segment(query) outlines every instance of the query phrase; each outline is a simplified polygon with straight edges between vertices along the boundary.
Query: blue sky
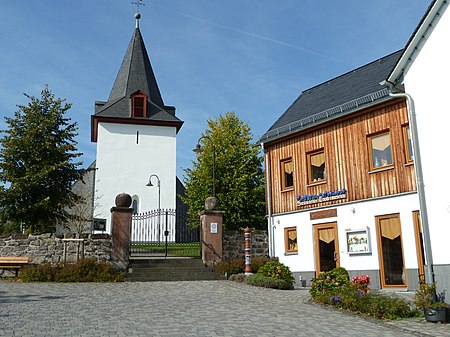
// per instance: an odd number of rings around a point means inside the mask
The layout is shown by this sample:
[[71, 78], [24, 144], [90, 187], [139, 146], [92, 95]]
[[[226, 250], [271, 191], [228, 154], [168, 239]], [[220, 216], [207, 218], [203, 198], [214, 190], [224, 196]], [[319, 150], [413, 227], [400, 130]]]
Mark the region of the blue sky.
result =
[[[179, 176], [183, 175], [183, 168], [189, 168], [196, 154], [192, 152], [202, 132], [207, 128], [206, 120], [234, 110], [240, 118], [249, 124], [256, 141], [304, 90], [403, 48], [432, 0], [276, 0], [230, 0], [224, 1], [200, 0], [146, 0], [140, 10], [142, 16], [140, 27], [165, 104], [177, 107], [177, 116], [185, 122], [178, 135], [177, 170]], [[94, 113], [94, 101], [107, 100], [118, 70], [135, 27], [134, 15], [136, 7], [126, 0], [85, 0], [69, 1], [35, 0], [31, 1], [1, 1], [0, 10], [0, 129], [5, 129], [4, 116], [12, 116], [17, 109], [16, 105], [29, 103], [22, 93], [38, 97], [46, 83], [55, 95], [73, 104], [68, 116], [79, 125], [78, 147], [85, 167], [95, 159], [95, 143], [90, 143], [90, 116]]]

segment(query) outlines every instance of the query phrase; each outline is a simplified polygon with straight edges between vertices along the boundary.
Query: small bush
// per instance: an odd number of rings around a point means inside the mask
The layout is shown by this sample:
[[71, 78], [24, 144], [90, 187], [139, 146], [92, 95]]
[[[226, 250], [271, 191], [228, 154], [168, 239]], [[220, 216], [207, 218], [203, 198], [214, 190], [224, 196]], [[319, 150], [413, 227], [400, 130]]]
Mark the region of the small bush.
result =
[[347, 271], [343, 268], [338, 268], [331, 271], [323, 273], [313, 280], [310, 292], [312, 299], [317, 302], [338, 307], [342, 309], [361, 314], [374, 317], [378, 319], [398, 319], [415, 316], [415, 312], [411, 310], [408, 304], [405, 300], [393, 296], [389, 296], [369, 290], [370, 279], [367, 275], [359, 276], [352, 278], [352, 282], [349, 281]]
[[228, 274], [228, 275], [235, 274], [244, 273], [245, 266], [245, 262], [244, 259], [235, 259], [233, 260], [225, 261], [221, 261], [216, 264], [214, 268], [216, 272], [218, 272], [223, 275]]
[[239, 283], [243, 283], [244, 282], [246, 277], [245, 274], [241, 273], [237, 274], [235, 274], [231, 275], [229, 279], [230, 281], [234, 281]]
[[356, 276], [352, 278], [351, 282], [351, 286], [356, 290], [365, 294], [369, 291], [370, 277], [366, 274], [361, 276]]
[[345, 268], [339, 267], [341, 268], [335, 268], [330, 271], [321, 273], [318, 277], [312, 279], [310, 294], [313, 300], [321, 302], [321, 298], [324, 296], [326, 297], [334, 295], [341, 289], [350, 286], [349, 275]]
[[276, 289], [287, 290], [292, 289], [292, 283], [282, 279], [274, 278], [262, 275], [263, 274], [256, 273], [258, 274], [253, 274], [246, 277], [245, 278], [244, 283], [249, 285], [262, 287]]
[[436, 283], [430, 283], [428, 284], [424, 283], [420, 283], [419, 290], [415, 291], [413, 303], [415, 307], [419, 310], [423, 311], [429, 309], [435, 309], [433, 310], [447, 308], [448, 304], [444, 302], [445, 296], [445, 292], [438, 294], [436, 291]]
[[269, 261], [260, 268], [257, 273], [259, 275], [265, 276], [286, 281], [287, 282], [292, 286], [293, 282], [294, 282], [294, 278], [291, 272], [288, 267], [281, 263], [277, 261]]
[[[222, 261], [218, 262], [215, 267], [215, 271], [220, 273], [224, 276], [226, 272], [229, 275], [235, 274], [244, 273], [245, 269], [245, 259], [232, 259], [234, 260]], [[276, 259], [259, 257], [260, 258], [252, 258], [251, 261], [252, 273], [257, 273], [260, 268], [266, 263], [270, 261], [277, 261]]]
[[21, 280], [25, 282], [120, 282], [124, 280], [125, 272], [115, 270], [111, 264], [104, 262], [99, 263], [94, 259], [83, 259], [74, 264], [61, 265], [63, 264], [54, 265], [46, 264], [25, 266], [19, 275]]

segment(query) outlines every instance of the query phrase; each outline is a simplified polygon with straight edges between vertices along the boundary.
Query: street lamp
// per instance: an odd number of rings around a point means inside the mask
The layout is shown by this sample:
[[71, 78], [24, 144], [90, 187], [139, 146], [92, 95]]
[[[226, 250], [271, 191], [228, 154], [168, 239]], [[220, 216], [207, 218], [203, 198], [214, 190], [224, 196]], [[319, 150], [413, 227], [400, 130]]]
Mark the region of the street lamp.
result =
[[202, 139], [206, 139], [210, 141], [212, 147], [213, 153], [213, 187], [212, 185], [213, 191], [213, 197], [216, 197], [215, 188], [215, 173], [216, 159], [215, 146], [212, 140], [209, 136], [203, 136], [199, 138], [196, 146], [194, 150], [193, 151], [198, 154], [199, 153], [201, 152], [201, 147], [200, 142]]
[[151, 174], [149, 178], [149, 182], [145, 185], [149, 187], [150, 187], [154, 186], [151, 181], [152, 177], [154, 177], [157, 179], [158, 195], [158, 231], [159, 229], [158, 238], [158, 242], [160, 242], [161, 224], [161, 186], [159, 177], [155, 174]]

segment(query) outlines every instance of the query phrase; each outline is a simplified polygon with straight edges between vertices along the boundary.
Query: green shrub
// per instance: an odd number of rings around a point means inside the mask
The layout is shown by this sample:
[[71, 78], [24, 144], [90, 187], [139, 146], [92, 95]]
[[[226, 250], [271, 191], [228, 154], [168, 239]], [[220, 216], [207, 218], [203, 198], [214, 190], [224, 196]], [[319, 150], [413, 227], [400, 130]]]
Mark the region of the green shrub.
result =
[[233, 259], [235, 260], [222, 261], [218, 262], [214, 267], [216, 272], [218, 272], [223, 275], [227, 274], [230, 275], [235, 274], [244, 273], [245, 265], [245, 263], [244, 259]]
[[[217, 263], [215, 267], [215, 271], [225, 275], [225, 273], [229, 275], [235, 274], [244, 273], [245, 269], [245, 259], [236, 259], [225, 261], [221, 261]], [[251, 261], [252, 273], [257, 273], [260, 268], [266, 263], [270, 261], [277, 261], [276, 259], [270, 258], [259, 257], [257, 258], [252, 258]]]
[[448, 306], [444, 301], [445, 294], [436, 294], [436, 283], [431, 283], [427, 284], [425, 283], [421, 283], [418, 290], [415, 292], [413, 302], [414, 306], [419, 310], [434, 309], [442, 309]]
[[360, 296], [360, 298], [366, 298], [363, 305], [361, 307], [361, 313], [380, 319], [400, 319], [408, 317], [412, 317], [414, 315], [408, 303], [403, 299], [397, 297], [385, 295], [375, 292], [371, 292], [364, 296]]
[[244, 273], [241, 273], [237, 274], [232, 274], [229, 279], [230, 281], [234, 281], [239, 283], [243, 283], [244, 282], [246, 277]]
[[24, 267], [20, 270], [19, 277], [22, 281], [27, 282], [52, 282], [54, 279], [55, 269], [49, 264], [42, 264], [40, 265], [28, 265]]
[[286, 281], [287, 282], [292, 286], [294, 279], [294, 278], [291, 272], [287, 266], [278, 261], [270, 261], [266, 263], [258, 270], [257, 274], [260, 275], [269, 277]]
[[104, 262], [98, 262], [94, 259], [83, 259], [74, 264], [69, 264], [65, 265], [61, 264], [55, 265], [46, 264], [26, 266], [20, 273], [20, 279], [26, 282], [120, 282], [124, 280], [125, 272], [115, 270], [111, 264]]
[[318, 277], [312, 279], [310, 294], [313, 300], [316, 301], [322, 302], [322, 296], [328, 297], [336, 294], [343, 288], [350, 287], [350, 282], [348, 273], [345, 268], [339, 267], [341, 268], [335, 268], [330, 271], [321, 273]]
[[349, 281], [347, 271], [343, 268], [338, 268], [321, 274], [316, 278], [312, 280], [312, 286], [310, 292], [312, 299], [317, 302], [338, 307], [342, 309], [361, 314], [374, 317], [378, 319], [399, 319], [414, 316], [415, 312], [411, 310], [408, 304], [405, 300], [393, 296], [389, 296], [373, 291], [368, 291], [369, 277], [357, 277], [353, 278], [353, 283]]
[[267, 262], [274, 261], [278, 261], [278, 259], [276, 258], [263, 257], [259, 257], [257, 258], [252, 258], [251, 261], [252, 273], [258, 273], [259, 269], [264, 266]]
[[276, 289], [287, 290], [292, 289], [292, 283], [282, 279], [274, 278], [262, 275], [258, 273], [256, 274], [249, 275], [245, 277], [244, 283], [249, 285], [262, 287]]

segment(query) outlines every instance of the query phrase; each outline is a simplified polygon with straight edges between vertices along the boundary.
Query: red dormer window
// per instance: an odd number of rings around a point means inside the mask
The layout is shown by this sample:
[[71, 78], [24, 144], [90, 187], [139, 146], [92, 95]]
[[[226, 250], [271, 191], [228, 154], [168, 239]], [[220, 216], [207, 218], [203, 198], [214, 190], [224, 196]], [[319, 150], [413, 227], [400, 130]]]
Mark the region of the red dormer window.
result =
[[147, 104], [147, 97], [144, 93], [140, 92], [136, 92], [138, 93], [133, 94], [131, 98], [132, 100], [132, 117], [135, 118], [146, 118]]

